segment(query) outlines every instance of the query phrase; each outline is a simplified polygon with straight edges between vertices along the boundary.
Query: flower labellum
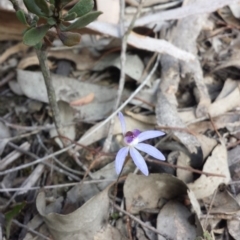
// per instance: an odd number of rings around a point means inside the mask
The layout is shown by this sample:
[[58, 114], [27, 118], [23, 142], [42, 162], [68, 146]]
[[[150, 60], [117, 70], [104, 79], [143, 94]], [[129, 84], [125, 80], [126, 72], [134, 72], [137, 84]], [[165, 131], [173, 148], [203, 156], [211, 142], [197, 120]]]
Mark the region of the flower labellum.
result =
[[154, 130], [150, 130], [142, 132], [140, 130], [136, 129], [126, 132], [126, 128], [123, 114], [120, 111], [118, 115], [121, 124], [122, 132], [124, 137], [124, 141], [126, 145], [125, 147], [121, 148], [118, 152], [116, 156], [115, 162], [115, 166], [117, 174], [121, 174], [120, 173], [122, 169], [126, 158], [129, 152], [134, 163], [140, 170], [143, 174], [147, 176], [149, 173], [147, 165], [144, 159], [140, 153], [138, 152], [140, 151], [144, 152], [153, 157], [159, 160], [165, 160], [165, 158], [163, 154], [156, 148], [148, 144], [142, 143], [143, 141], [157, 137], [162, 136], [166, 134], [161, 131]]

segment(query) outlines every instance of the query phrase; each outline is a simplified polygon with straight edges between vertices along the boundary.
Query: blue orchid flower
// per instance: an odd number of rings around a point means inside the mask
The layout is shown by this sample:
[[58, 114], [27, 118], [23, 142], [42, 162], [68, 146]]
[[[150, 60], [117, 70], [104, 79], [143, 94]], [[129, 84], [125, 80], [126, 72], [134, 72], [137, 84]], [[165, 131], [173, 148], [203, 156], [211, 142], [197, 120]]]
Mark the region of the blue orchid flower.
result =
[[121, 124], [122, 132], [124, 137], [124, 141], [126, 145], [125, 147], [121, 148], [118, 152], [116, 156], [115, 162], [115, 166], [117, 174], [121, 174], [120, 173], [122, 169], [126, 158], [129, 152], [131, 157], [134, 162], [134, 163], [138, 168], [144, 175], [148, 176], [149, 173], [147, 165], [144, 159], [138, 150], [139, 150], [146, 153], [151, 156], [159, 160], [165, 160], [165, 158], [163, 154], [156, 148], [148, 144], [142, 143], [143, 141], [157, 137], [165, 135], [165, 133], [161, 131], [153, 130], [146, 131], [142, 132], [140, 130], [136, 129], [135, 130], [126, 132], [126, 127], [124, 117], [123, 115], [120, 111], [118, 115]]

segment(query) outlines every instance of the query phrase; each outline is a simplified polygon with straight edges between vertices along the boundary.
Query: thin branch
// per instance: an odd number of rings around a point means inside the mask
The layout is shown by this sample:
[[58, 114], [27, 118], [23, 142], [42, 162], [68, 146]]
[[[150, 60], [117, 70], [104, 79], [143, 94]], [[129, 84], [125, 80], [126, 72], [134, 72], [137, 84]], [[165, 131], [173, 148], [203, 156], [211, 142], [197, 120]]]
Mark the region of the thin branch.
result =
[[26, 191], [34, 190], [45, 189], [52, 189], [63, 188], [70, 187], [82, 184], [93, 184], [107, 182], [116, 182], [116, 179], [98, 179], [96, 180], [87, 180], [82, 183], [83, 182], [77, 182], [61, 184], [51, 185], [40, 187], [42, 186], [38, 186], [26, 188], [21, 187], [19, 188], [6, 188], [0, 189], [0, 192], [12, 192], [25, 190]]
[[2, 87], [10, 81], [12, 80], [15, 75], [15, 73], [14, 72], [10, 72], [3, 78], [2, 79], [0, 82], [0, 87]]
[[164, 162], [157, 160], [153, 160], [149, 158], [145, 158], [147, 159], [147, 161], [156, 163], [157, 164], [167, 166], [172, 168], [176, 168], [177, 170], [177, 168], [181, 169], [195, 173], [197, 173], [203, 175], [215, 177], [219, 177], [226, 178], [226, 176], [225, 175], [212, 173], [206, 172], [200, 170], [194, 169], [190, 167], [186, 167], [174, 165], [166, 162]]
[[[53, 157], [54, 161], [64, 169], [69, 172], [74, 173], [72, 174], [84, 175], [84, 173], [73, 169], [68, 167], [59, 160], [54, 156]], [[40, 136], [38, 135], [40, 134], [37, 134], [37, 138], [40, 145], [46, 152], [48, 154], [49, 154], [49, 150], [47, 148], [44, 144]]]
[[72, 145], [60, 150], [59, 151], [49, 155], [42, 158], [40, 158], [34, 154], [29, 152], [26, 152], [21, 149], [19, 149], [16, 145], [12, 143], [7, 143], [16, 149], [32, 157], [38, 160], [28, 163], [24, 164], [20, 166], [13, 168], [0, 172], [0, 176], [3, 175], [20, 170], [35, 165], [39, 163], [42, 163], [51, 168], [76, 180], [80, 180], [78, 179], [80, 178], [64, 170], [50, 164], [43, 161], [47, 160], [52, 157], [60, 154], [66, 151], [72, 147], [74, 145]]
[[55, 152], [55, 153], [50, 154], [42, 158], [40, 158], [35, 161], [28, 163], [22, 165], [17, 167], [13, 168], [0, 172], [0, 176], [13, 172], [23, 169], [24, 169], [37, 164], [45, 161], [54, 156], [56, 156], [67, 151], [76, 145], [74, 144], [71, 145], [66, 147], [60, 150]]
[[204, 219], [203, 226], [204, 229], [207, 229], [208, 219], [213, 206], [214, 202], [216, 198], [216, 196], [218, 189], [215, 189], [215, 190], [212, 196], [209, 208], [207, 211], [206, 218]]
[[22, 224], [16, 220], [14, 219], [11, 221], [18, 226], [23, 228], [27, 230], [29, 232], [36, 235], [37, 236], [43, 238], [41, 239], [51, 240], [51, 238], [49, 238], [42, 234], [38, 232], [33, 229], [32, 229], [27, 226], [23, 224]]

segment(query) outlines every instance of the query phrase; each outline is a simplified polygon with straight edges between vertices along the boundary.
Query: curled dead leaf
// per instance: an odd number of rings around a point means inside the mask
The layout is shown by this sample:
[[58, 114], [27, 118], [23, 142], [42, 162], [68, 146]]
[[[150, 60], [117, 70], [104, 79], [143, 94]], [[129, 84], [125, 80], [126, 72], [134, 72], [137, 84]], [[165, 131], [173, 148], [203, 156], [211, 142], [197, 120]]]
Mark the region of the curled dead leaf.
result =
[[93, 101], [95, 96], [94, 93], [91, 93], [89, 94], [84, 97], [70, 102], [70, 106], [80, 106], [88, 104]]
[[209, 196], [212, 195], [219, 185], [223, 183], [227, 184], [230, 180], [230, 174], [228, 166], [227, 157], [227, 153], [226, 146], [222, 144], [218, 144], [214, 149], [211, 156], [207, 159], [205, 164], [203, 168], [203, 171], [216, 174], [221, 174], [225, 176], [225, 178], [221, 177], [211, 176], [201, 175], [195, 182], [188, 184], [188, 186], [194, 193], [197, 199], [201, 199]]

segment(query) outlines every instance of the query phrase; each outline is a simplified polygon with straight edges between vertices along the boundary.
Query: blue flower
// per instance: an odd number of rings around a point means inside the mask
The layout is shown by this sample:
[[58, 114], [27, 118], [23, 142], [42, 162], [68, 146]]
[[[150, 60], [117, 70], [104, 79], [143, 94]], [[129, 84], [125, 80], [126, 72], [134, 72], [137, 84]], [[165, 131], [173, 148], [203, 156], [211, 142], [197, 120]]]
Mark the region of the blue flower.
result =
[[120, 173], [122, 169], [126, 158], [129, 152], [131, 157], [135, 164], [143, 174], [147, 176], [149, 173], [147, 165], [144, 159], [138, 150], [139, 150], [146, 153], [151, 156], [159, 160], [165, 160], [165, 158], [163, 154], [156, 148], [148, 144], [142, 143], [143, 141], [164, 135], [165, 133], [156, 130], [152, 130], [141, 132], [140, 130], [136, 129], [135, 130], [126, 132], [126, 128], [123, 114], [120, 111], [118, 115], [121, 124], [122, 132], [124, 137], [124, 141], [126, 145], [125, 147], [121, 148], [118, 152], [116, 156], [115, 162], [115, 166], [117, 174], [121, 174]]

